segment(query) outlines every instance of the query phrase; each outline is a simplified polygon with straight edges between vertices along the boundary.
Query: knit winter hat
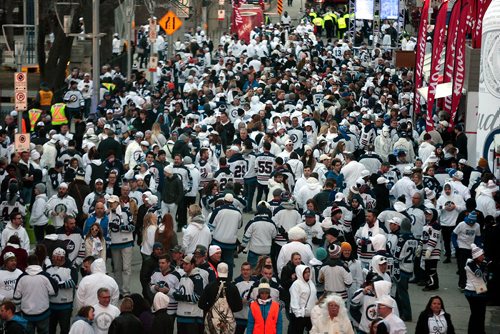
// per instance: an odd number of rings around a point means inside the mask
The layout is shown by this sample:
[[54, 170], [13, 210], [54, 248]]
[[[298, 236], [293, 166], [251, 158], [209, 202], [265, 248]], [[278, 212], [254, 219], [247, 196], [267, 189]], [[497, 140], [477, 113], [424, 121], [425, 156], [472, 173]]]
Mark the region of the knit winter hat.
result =
[[474, 211], [472, 211], [465, 217], [464, 221], [467, 223], [469, 223], [473, 224], [473, 223], [477, 222], [477, 213]]
[[472, 244], [471, 247], [472, 254], [472, 258], [475, 259], [479, 257], [484, 254], [484, 250], [474, 244]]
[[336, 244], [333, 244], [328, 247], [328, 251], [331, 257], [337, 257], [339, 256], [341, 252], [341, 248], [340, 246]]
[[315, 255], [318, 260], [322, 261], [327, 258], [328, 255], [326, 251], [323, 247], [319, 247], [316, 251]]
[[488, 167], [488, 163], [486, 159], [482, 157], [478, 160], [478, 166], [482, 168], [486, 168]]
[[342, 242], [341, 245], [341, 250], [342, 252], [346, 250], [352, 250], [352, 246], [347, 242]]

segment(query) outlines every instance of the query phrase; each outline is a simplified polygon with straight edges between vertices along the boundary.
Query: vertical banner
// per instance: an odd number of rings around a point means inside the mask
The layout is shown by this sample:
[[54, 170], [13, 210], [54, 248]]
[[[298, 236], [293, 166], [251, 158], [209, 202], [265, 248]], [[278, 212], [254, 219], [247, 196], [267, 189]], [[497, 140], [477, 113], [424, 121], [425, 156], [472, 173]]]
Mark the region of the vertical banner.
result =
[[240, 10], [240, 0], [233, 0], [232, 3], [234, 20], [233, 21], [233, 27], [232, 32], [236, 32], [237, 33], [240, 29], [243, 23], [243, 21]]
[[277, 11], [279, 15], [282, 15], [283, 11], [283, 0], [277, 0]]
[[415, 115], [419, 115], [421, 112], [420, 100], [420, 96], [417, 90], [420, 88], [423, 73], [423, 69], [425, 54], [425, 50], [427, 34], [428, 16], [429, 10], [430, 0], [425, 0], [421, 13], [421, 17], [418, 34], [416, 49], [415, 77], [414, 110]]
[[356, 0], [355, 3], [355, 19], [358, 20], [373, 20], [374, 18], [374, 0]]
[[472, 33], [472, 47], [475, 48], [481, 48], [481, 41], [482, 29], [483, 17], [491, 2], [491, 0], [479, 0], [477, 4], [476, 12], [475, 23]]
[[[461, 4], [461, 0], [457, 0], [454, 5], [452, 9], [449, 21], [447, 36], [446, 54], [445, 61], [445, 66], [443, 79], [443, 83], [447, 83], [452, 81], [454, 72], [455, 58], [456, 51], [457, 45], [457, 40], [460, 16], [462, 3]], [[450, 95], [445, 98], [444, 110], [448, 113], [451, 113], [451, 103], [452, 99]]]
[[434, 31], [430, 77], [427, 98], [427, 107], [426, 130], [427, 131], [434, 129], [433, 114], [433, 110], [436, 90], [441, 66], [440, 62], [444, 46], [446, 34], [446, 19], [448, 2], [445, 0], [440, 7], [436, 20]]
[[457, 39], [457, 48], [455, 58], [455, 69], [453, 79], [452, 97], [451, 112], [450, 123], [450, 127], [453, 127], [456, 114], [460, 102], [465, 76], [465, 40], [468, 28], [468, 18], [471, 14], [471, 10], [470, 3], [466, 2], [462, 8], [460, 17], [458, 34]]

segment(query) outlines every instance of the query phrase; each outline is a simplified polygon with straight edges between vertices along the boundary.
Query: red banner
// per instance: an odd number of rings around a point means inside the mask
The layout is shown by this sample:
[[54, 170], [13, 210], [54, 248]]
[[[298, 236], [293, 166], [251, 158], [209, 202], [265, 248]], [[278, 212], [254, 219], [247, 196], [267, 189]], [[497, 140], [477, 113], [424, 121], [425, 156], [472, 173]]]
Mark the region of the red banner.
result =
[[445, 0], [441, 6], [438, 13], [434, 30], [431, 66], [430, 75], [428, 88], [427, 101], [428, 106], [426, 122], [426, 131], [434, 130], [433, 114], [433, 110], [436, 90], [438, 82], [441, 66], [440, 62], [444, 46], [446, 35], [446, 19], [448, 2]]
[[468, 28], [468, 18], [471, 14], [471, 7], [468, 1], [462, 6], [459, 24], [459, 29], [457, 39], [457, 47], [455, 59], [455, 68], [453, 81], [452, 98], [450, 125], [451, 129], [454, 126], [456, 113], [460, 102], [465, 76], [465, 40]]
[[423, 72], [423, 68], [425, 55], [425, 51], [427, 35], [427, 30], [429, 13], [430, 0], [425, 0], [421, 13], [421, 17], [420, 22], [417, 40], [416, 51], [415, 76], [415, 80], [414, 85], [415, 85], [414, 104], [414, 111], [415, 115], [419, 115], [421, 112], [420, 107], [420, 96], [417, 91], [421, 84]]
[[233, 32], [237, 32], [240, 30], [243, 23], [243, 21], [240, 10], [241, 3], [240, 5], [240, 0], [233, 0], [232, 3], [234, 19], [233, 22], [234, 22], [234, 26], [232, 30]]
[[[454, 5], [450, 16], [447, 34], [447, 42], [446, 49], [445, 66], [443, 79], [443, 83], [447, 83], [452, 81], [454, 72], [455, 57], [457, 44], [456, 43], [458, 34], [459, 22], [461, 10], [461, 0], [457, 0]], [[451, 96], [447, 96], [445, 99], [444, 109], [447, 113], [451, 113], [451, 105], [452, 101]]]
[[473, 30], [472, 43], [472, 47], [475, 48], [480, 48], [481, 46], [482, 29], [483, 17], [491, 2], [491, 0], [479, 0], [477, 4], [476, 10], [475, 13], [476, 15], [475, 20], [475, 24]]

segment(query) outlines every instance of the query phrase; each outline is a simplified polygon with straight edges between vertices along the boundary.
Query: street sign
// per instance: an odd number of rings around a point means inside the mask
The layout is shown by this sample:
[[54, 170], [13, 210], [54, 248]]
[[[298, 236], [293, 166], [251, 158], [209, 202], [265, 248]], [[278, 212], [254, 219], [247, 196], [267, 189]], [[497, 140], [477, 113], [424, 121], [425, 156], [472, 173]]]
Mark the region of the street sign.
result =
[[218, 19], [219, 21], [223, 21], [225, 16], [225, 10], [223, 9], [219, 9], [218, 12]]
[[150, 56], [149, 63], [149, 67], [148, 65], [149, 71], [150, 72], [156, 72], [158, 65], [158, 57], [154, 55], [155, 56]]
[[149, 38], [152, 44], [153, 43], [155, 42], [157, 38], [156, 19], [154, 18], [150, 18], [149, 21]]
[[172, 11], [168, 11], [160, 20], [159, 23], [162, 28], [168, 35], [172, 35], [173, 34], [181, 27], [183, 23], [182, 22], [176, 14]]
[[15, 100], [15, 110], [19, 111], [23, 111], [27, 109], [27, 73], [21, 72], [16, 72], [14, 75], [14, 82], [15, 90], [14, 94]]
[[24, 151], [30, 152], [30, 139], [29, 134], [15, 134], [15, 148], [16, 152], [20, 153], [21, 152], [26, 152]]
[[27, 90], [27, 74], [23, 72], [17, 72], [14, 75], [15, 90], [21, 89], [22, 90]]

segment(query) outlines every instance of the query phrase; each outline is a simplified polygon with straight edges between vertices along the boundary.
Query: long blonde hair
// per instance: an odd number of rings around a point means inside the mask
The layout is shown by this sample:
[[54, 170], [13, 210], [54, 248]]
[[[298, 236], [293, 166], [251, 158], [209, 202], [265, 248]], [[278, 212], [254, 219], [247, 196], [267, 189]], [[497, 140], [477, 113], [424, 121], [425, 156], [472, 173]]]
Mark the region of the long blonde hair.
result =
[[155, 222], [154, 217], [158, 218], [157, 217], [154, 213], [149, 212], [151, 213], [147, 213], [144, 217], [143, 224], [143, 229], [142, 234], [143, 240], [144, 242], [147, 238], [147, 231], [148, 227], [153, 225], [157, 226], [157, 218]]

